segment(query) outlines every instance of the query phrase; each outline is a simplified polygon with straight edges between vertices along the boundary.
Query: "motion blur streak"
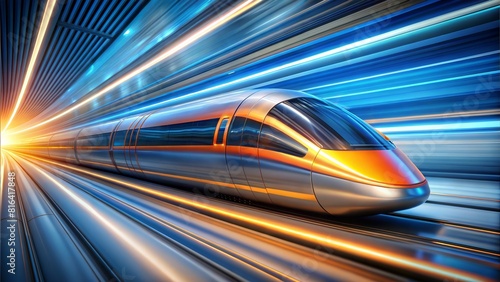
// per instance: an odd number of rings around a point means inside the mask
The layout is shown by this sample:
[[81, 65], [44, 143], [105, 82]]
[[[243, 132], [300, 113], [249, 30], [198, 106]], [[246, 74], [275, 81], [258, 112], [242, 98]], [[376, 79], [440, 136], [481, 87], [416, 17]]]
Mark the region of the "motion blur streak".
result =
[[[469, 227], [461, 227], [464, 228], [476, 231], [484, 232], [493, 234], [497, 235], [500, 235], [500, 231], [495, 231], [480, 229]], [[447, 223], [443, 223], [444, 225], [451, 226], [456, 226], [453, 224]]]
[[14, 108], [10, 117], [5, 125], [2, 130], [2, 135], [4, 135], [8, 127], [11, 123], [15, 116], [20, 106], [23, 101], [28, 85], [30, 81], [33, 70], [39, 54], [40, 47], [44, 39], [48, 25], [50, 21], [53, 11], [57, 1], [55, 0], [47, 0], [46, 6], [40, 26], [34, 47], [31, 53], [31, 57], [28, 66], [22, 86], [21, 90], [17, 98]]
[[482, 121], [478, 122], [471, 122], [458, 124], [454, 123], [446, 124], [447, 123], [442, 124], [424, 125], [407, 126], [399, 127], [390, 127], [376, 128], [381, 131], [389, 133], [398, 132], [424, 131], [433, 130], [439, 130], [443, 131], [454, 130], [480, 129], [496, 129], [500, 127], [499, 121]]
[[[488, 52], [476, 55], [445, 61], [440, 62], [411, 68], [379, 74], [360, 78], [329, 84], [322, 85], [305, 89], [302, 91], [306, 91], [329, 87], [345, 84], [355, 82], [376, 78], [397, 74], [428, 68], [444, 65], [452, 63], [474, 59], [490, 55], [499, 54], [499, 51], [491, 51], [493, 52]], [[343, 97], [342, 95], [338, 97]]]
[[18, 134], [46, 124], [58, 119], [66, 115], [87, 104], [105, 94], [131, 78], [150, 68], [193, 43], [200, 38], [204, 36], [223, 24], [257, 4], [261, 0], [247, 0], [221, 16], [212, 22], [195, 32], [173, 46], [158, 55], [150, 61], [128, 73], [92, 96], [73, 106], [59, 114], [56, 115], [35, 125], [10, 134]]
[[[3, 189], [4, 185], [4, 175], [5, 155], [2, 149], [1, 153], [0, 164], [0, 195], [3, 195], [4, 191]], [[0, 211], [2, 207], [2, 201], [0, 201]]]
[[468, 281], [481, 281], [482, 278], [462, 271], [441, 266], [431, 265], [419, 260], [403, 257], [399, 254], [363, 245], [357, 245], [350, 242], [328, 238], [321, 234], [317, 234], [312, 231], [299, 229], [293, 226], [271, 221], [265, 221], [247, 214], [240, 213], [226, 209], [222, 209], [187, 198], [184, 198], [162, 192], [157, 190], [108, 177], [104, 175], [86, 170], [36, 157], [30, 156], [32, 158], [72, 170], [138, 190], [148, 194], [157, 196], [180, 205], [190, 207], [199, 210], [220, 215], [240, 222], [244, 222], [258, 227], [286, 234], [295, 236], [312, 244], [316, 245], [327, 246], [335, 250], [345, 252], [354, 253], [366, 259], [370, 259], [377, 258], [390, 265], [428, 274], [430, 275]]
[[[437, 244], [450, 247], [457, 248], [465, 250], [471, 250], [473, 249], [457, 245], [449, 244], [437, 241], [433, 241], [434, 244]], [[494, 256], [500, 256], [500, 254], [496, 253], [489, 252], [485, 251], [478, 251], [478, 252], [489, 255]]]
[[100, 221], [112, 231], [116, 236], [122, 240], [133, 249], [134, 249], [136, 253], [141, 254], [144, 260], [149, 262], [153, 266], [157, 269], [158, 272], [163, 274], [164, 276], [174, 280], [178, 279], [178, 277], [172, 277], [172, 273], [169, 269], [165, 269], [164, 265], [159, 263], [162, 261], [155, 255], [154, 250], [150, 250], [141, 244], [140, 240], [136, 240], [128, 234], [122, 230], [118, 229], [113, 223], [109, 221], [102, 215], [95, 210], [92, 206], [69, 190], [52, 177], [34, 165], [33, 167], [48, 179], [62, 191], [72, 198], [77, 202], [91, 214], [96, 219]]
[[400, 86], [384, 88], [382, 89], [378, 89], [367, 91], [342, 95], [336, 96], [328, 97], [326, 98], [331, 99], [342, 98], [352, 96], [356, 96], [373, 93], [382, 92], [390, 90], [395, 90], [414, 87], [419, 86], [439, 83], [444, 82], [459, 80], [470, 78], [482, 77], [490, 75], [494, 75], [500, 73], [500, 71], [493, 71], [491, 72], [477, 73], [475, 74], [455, 77], [437, 80], [433, 80], [417, 83]]
[[[456, 11], [414, 24], [372, 37], [348, 44], [308, 57], [285, 64], [235, 80], [208, 88], [192, 93], [186, 96], [196, 96], [205, 93], [209, 93], [218, 90], [225, 90], [228, 86], [237, 85], [247, 81], [275, 73], [283, 70], [310, 63], [315, 61], [324, 59], [331, 56], [345, 52], [354, 52], [354, 49], [363, 47], [370, 44], [404, 35], [413, 31], [419, 30], [459, 17], [473, 13], [495, 6], [495, 1], [491, 1]], [[143, 112], [152, 108], [156, 108], [165, 103], [171, 103], [175, 98], [149, 106], [137, 109], [136, 112]], [[349, 94], [344, 96], [326, 97], [324, 98], [338, 98], [348, 96], [354, 96], [361, 93], [356, 93], [354, 94]], [[182, 99], [187, 98], [184, 95]], [[434, 82], [426, 82], [430, 84]], [[315, 88], [322, 88], [323, 86]]]
[[377, 123], [398, 122], [403, 121], [420, 120], [424, 119], [443, 118], [457, 117], [466, 116], [481, 116], [496, 115], [500, 115], [500, 110], [496, 109], [492, 110], [488, 110], [470, 111], [436, 114], [423, 115], [413, 116], [399, 117], [391, 118], [387, 118], [375, 119], [367, 120], [368, 123]]

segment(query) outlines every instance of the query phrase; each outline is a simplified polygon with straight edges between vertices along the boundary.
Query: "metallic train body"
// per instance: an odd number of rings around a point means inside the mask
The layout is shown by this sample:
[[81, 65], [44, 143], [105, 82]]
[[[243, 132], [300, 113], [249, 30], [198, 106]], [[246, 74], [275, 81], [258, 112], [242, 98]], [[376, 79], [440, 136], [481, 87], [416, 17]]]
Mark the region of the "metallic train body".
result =
[[143, 115], [35, 139], [21, 150], [29, 153], [172, 185], [203, 189], [279, 206], [337, 215], [356, 214], [373, 214], [404, 209], [419, 205], [426, 200], [430, 192], [426, 179], [407, 157], [384, 136], [352, 114], [336, 106], [302, 92], [277, 89], [234, 92], [159, 110]]

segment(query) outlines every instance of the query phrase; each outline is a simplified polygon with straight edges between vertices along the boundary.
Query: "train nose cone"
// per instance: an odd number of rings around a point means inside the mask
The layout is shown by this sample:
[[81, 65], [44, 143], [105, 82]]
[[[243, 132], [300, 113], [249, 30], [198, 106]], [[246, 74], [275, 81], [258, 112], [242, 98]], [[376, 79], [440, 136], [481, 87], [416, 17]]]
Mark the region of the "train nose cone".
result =
[[419, 205], [426, 201], [430, 193], [430, 189], [424, 177], [408, 158], [398, 149], [392, 150], [352, 151], [329, 151], [321, 150], [318, 154], [312, 168], [312, 179], [314, 192], [319, 203], [328, 213], [335, 215], [374, 214], [406, 209]]
[[425, 177], [421, 173], [406, 155], [396, 148], [392, 150], [360, 150], [346, 151], [320, 150], [313, 165], [313, 171], [323, 174], [358, 182], [376, 185], [380, 184], [383, 186], [405, 186], [414, 185], [425, 181]]

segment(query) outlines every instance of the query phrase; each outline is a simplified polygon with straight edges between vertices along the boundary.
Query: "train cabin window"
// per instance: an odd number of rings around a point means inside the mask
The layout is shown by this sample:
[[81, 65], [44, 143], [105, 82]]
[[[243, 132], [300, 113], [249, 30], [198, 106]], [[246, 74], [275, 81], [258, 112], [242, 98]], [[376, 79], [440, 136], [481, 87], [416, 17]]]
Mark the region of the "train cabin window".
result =
[[229, 145], [239, 146], [241, 142], [242, 133], [246, 118], [242, 117], [235, 117], [232, 121], [229, 130], [227, 139], [226, 144]]
[[261, 127], [261, 123], [251, 119], [247, 119], [244, 127], [241, 142], [241, 146], [250, 147], [257, 147], [259, 135]]
[[301, 134], [324, 149], [339, 150], [382, 149], [389, 149], [394, 147], [391, 143], [386, 140], [372, 128], [358, 117], [336, 105], [312, 98], [295, 98], [279, 104], [270, 111], [269, 115], [274, 117]]
[[299, 157], [304, 157], [307, 152], [307, 148], [279, 130], [269, 125], [264, 124], [260, 135], [259, 144], [259, 148], [264, 149], [275, 151]]
[[168, 125], [164, 126], [160, 126], [145, 128], [141, 128], [140, 132], [139, 130], [139, 135], [137, 143], [138, 146], [157, 146], [166, 145], [166, 142], [168, 138]]
[[109, 146], [110, 136], [110, 132], [106, 133], [98, 134], [86, 136], [79, 136], [77, 140], [77, 146], [97, 146], [95, 147], [104, 146]]
[[140, 128], [137, 146], [171, 146], [194, 145], [212, 145], [213, 143], [214, 133], [219, 119], [214, 119], [190, 122], [178, 124], [168, 125], [146, 128]]
[[221, 122], [218, 132], [217, 137], [216, 144], [223, 144], [223, 139], [225, 130], [228, 122], [228, 118], [224, 118]]

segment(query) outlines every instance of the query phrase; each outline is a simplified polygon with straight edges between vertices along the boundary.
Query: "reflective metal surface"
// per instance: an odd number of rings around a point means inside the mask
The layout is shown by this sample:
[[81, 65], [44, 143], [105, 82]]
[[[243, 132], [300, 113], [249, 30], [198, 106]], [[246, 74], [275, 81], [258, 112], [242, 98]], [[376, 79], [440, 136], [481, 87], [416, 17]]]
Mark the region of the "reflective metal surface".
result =
[[331, 214], [337, 215], [358, 214], [368, 214], [386, 212], [404, 209], [408, 209], [421, 204], [428, 198], [430, 191], [429, 186], [426, 181], [415, 187], [407, 188], [396, 187], [394, 188], [383, 187], [349, 181], [313, 172], [312, 175], [312, 180], [315, 194], [319, 202], [324, 209]]
[[362, 183], [391, 187], [402, 187], [400, 188], [410, 187], [422, 183], [425, 179], [422, 174], [404, 154], [398, 148], [390, 150], [370, 150], [338, 151], [322, 149], [318, 154], [315, 160], [312, 171], [340, 178]]
[[80, 164], [95, 167], [114, 172], [118, 172], [112, 158], [110, 158], [110, 144], [113, 131], [119, 122], [112, 122], [100, 125], [84, 128], [79, 132], [76, 142], [76, 147], [77, 159]]

